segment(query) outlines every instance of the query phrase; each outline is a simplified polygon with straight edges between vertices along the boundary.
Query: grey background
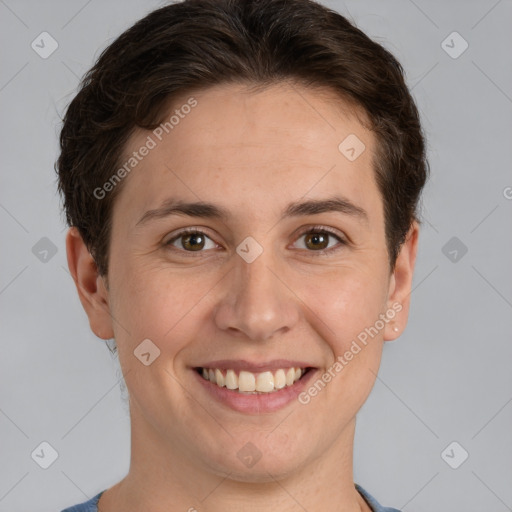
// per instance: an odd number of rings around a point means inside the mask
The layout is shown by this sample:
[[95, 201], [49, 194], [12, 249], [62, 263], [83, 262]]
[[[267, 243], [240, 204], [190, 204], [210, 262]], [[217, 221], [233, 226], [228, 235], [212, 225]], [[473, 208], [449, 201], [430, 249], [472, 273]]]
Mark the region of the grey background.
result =
[[[323, 2], [347, 16], [396, 55], [402, 63], [420, 109], [428, 139], [432, 176], [423, 197], [423, 222], [409, 325], [399, 340], [385, 345], [381, 370], [371, 396], [358, 416], [355, 450], [354, 478], [383, 504], [412, 512], [512, 511], [512, 284], [511, 275], [512, 235], [512, 183], [512, 1], [352, 0]], [[129, 421], [120, 391], [118, 362], [91, 332], [67, 269], [64, 241], [65, 229], [53, 173], [60, 116], [75, 92], [78, 81], [106, 45], [131, 24], [163, 2], [147, 1], [58, 1], [0, 0], [0, 36], [3, 63], [0, 71], [1, 147], [0, 225], [2, 234], [0, 297], [2, 349], [0, 375], [0, 512], [55, 511], [85, 500], [120, 480], [129, 469]], [[58, 40], [59, 48], [47, 59], [40, 58], [30, 44], [44, 30]], [[452, 469], [440, 455], [452, 441], [457, 441], [470, 455], [458, 469]], [[58, 459], [47, 469], [42, 469], [30, 455], [45, 440], [58, 452]], [[470, 44], [456, 60], [447, 54], [440, 43], [455, 30]], [[40, 261], [40, 238], [49, 238], [57, 251]], [[457, 461], [462, 449], [456, 447], [449, 460]], [[458, 237], [457, 246], [443, 248], [452, 237]], [[461, 257], [462, 243], [468, 252]]]

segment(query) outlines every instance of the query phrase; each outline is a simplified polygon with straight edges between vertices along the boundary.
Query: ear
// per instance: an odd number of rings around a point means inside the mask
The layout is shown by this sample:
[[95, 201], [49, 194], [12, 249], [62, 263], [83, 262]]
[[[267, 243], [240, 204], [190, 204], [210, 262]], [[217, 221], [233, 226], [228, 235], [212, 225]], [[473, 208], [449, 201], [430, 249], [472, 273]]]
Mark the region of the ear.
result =
[[394, 318], [387, 323], [384, 332], [384, 341], [391, 341], [396, 339], [404, 330], [406, 326], [408, 318], [414, 268], [416, 260], [419, 234], [419, 227], [418, 222], [414, 221], [401, 248], [400, 252], [397, 258], [394, 270], [390, 277], [387, 306], [388, 306], [388, 312], [394, 311]]
[[68, 266], [72, 277], [75, 283], [81, 303], [89, 319], [90, 326], [95, 335], [106, 340], [114, 337], [112, 326], [112, 320], [108, 300], [108, 293], [104, 279], [99, 273], [95, 262], [76, 227], [71, 227], [68, 232], [66, 238], [66, 246]]

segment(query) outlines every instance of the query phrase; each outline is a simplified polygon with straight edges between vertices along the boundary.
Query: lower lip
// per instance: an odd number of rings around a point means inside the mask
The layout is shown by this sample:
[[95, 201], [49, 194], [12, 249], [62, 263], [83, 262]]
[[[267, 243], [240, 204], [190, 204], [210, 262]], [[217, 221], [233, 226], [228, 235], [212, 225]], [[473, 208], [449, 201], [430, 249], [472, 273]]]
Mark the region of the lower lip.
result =
[[273, 412], [283, 408], [295, 400], [297, 400], [298, 395], [304, 390], [309, 380], [313, 377], [317, 370], [312, 368], [300, 379], [291, 386], [287, 386], [277, 391], [268, 393], [254, 394], [247, 394], [241, 393], [235, 390], [230, 390], [225, 387], [221, 387], [203, 378], [196, 370], [192, 369], [192, 371], [206, 391], [223, 404], [239, 412], [251, 414], [257, 414]]

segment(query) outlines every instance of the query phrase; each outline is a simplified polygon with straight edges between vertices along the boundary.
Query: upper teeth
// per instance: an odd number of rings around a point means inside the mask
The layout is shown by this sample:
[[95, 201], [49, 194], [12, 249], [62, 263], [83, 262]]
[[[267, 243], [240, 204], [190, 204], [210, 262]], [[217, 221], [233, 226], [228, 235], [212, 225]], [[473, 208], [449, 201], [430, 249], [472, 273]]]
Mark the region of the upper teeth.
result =
[[230, 369], [226, 370], [208, 368], [202, 368], [202, 375], [205, 379], [222, 387], [232, 390], [238, 390], [242, 392], [270, 392], [284, 388], [286, 386], [290, 386], [302, 377], [306, 369], [296, 368], [292, 367], [287, 369], [279, 369], [274, 372], [266, 371], [257, 374], [244, 370], [240, 371], [238, 376], [234, 370]]

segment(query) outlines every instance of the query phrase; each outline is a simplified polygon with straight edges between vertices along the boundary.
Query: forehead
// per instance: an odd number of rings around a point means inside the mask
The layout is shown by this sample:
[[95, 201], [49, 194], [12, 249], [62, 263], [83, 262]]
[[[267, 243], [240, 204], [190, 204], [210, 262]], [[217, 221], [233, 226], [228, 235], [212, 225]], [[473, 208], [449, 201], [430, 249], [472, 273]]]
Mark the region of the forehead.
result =
[[152, 147], [127, 177], [115, 208], [122, 210], [132, 224], [146, 209], [153, 208], [170, 196], [189, 201], [205, 200], [227, 206], [248, 216], [261, 215], [264, 209], [277, 213], [283, 205], [306, 195], [311, 198], [330, 196], [337, 192], [355, 202], [370, 203], [375, 201], [376, 190], [373, 173], [374, 135], [361, 122], [365, 117], [332, 92], [324, 89], [309, 89], [284, 83], [255, 91], [245, 85], [235, 84], [217, 86], [184, 96], [174, 101], [160, 128], [152, 131], [137, 129], [127, 144], [121, 160], [126, 160], [145, 145]]

